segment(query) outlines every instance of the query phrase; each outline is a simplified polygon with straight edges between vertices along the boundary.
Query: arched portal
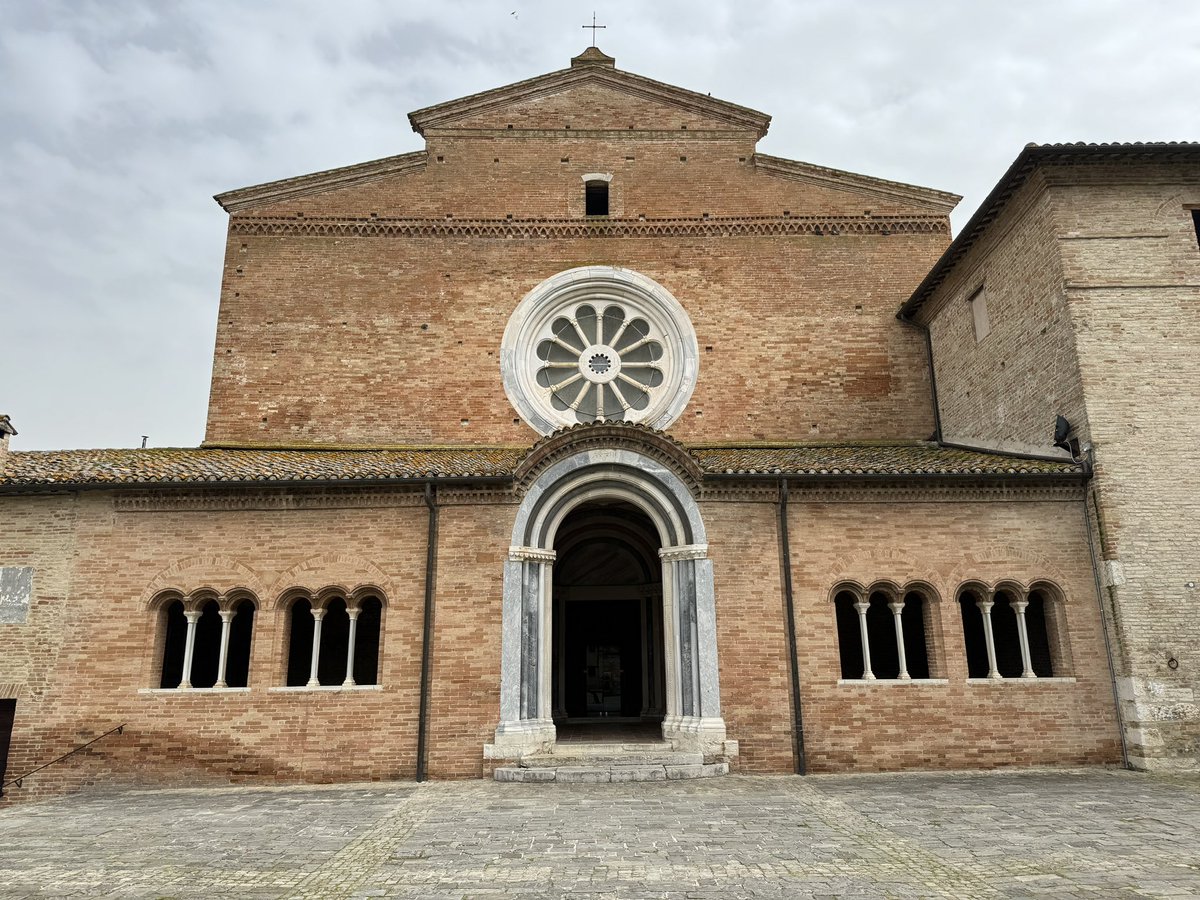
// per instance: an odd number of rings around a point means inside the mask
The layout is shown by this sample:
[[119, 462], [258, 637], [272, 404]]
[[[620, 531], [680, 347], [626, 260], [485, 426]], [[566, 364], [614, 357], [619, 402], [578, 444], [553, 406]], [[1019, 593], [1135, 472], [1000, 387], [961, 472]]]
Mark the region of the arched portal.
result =
[[547, 465], [530, 484], [516, 516], [504, 575], [500, 721], [489, 757], [512, 758], [552, 748], [555, 740], [553, 689], [554, 567], [558, 558], [557, 536], [576, 508], [619, 504], [646, 518], [657, 536], [660, 573], [663, 662], [663, 736], [678, 748], [718, 754], [724, 750], [725, 728], [720, 709], [712, 565], [707, 555], [707, 538], [696, 500], [682, 479], [663, 462], [634, 449], [602, 447], [578, 450]]
[[600, 500], [586, 502], [569, 512], [557, 532], [554, 548], [557, 557], [553, 569], [552, 701], [553, 717], [560, 738], [564, 724], [586, 736], [593, 725], [660, 723], [665, 714], [663, 652], [661, 539], [647, 514], [625, 500]]

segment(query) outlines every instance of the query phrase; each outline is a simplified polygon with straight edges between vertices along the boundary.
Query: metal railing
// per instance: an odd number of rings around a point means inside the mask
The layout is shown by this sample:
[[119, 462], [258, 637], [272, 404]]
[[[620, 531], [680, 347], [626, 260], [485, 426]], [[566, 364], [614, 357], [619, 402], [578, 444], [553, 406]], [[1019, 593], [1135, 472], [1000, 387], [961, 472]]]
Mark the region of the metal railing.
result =
[[4, 797], [4, 789], [14, 785], [18, 788], [22, 787], [25, 779], [47, 768], [65, 760], [110, 735], [114, 734], [122, 734], [126, 723], [122, 724], [78, 746], [55, 759], [6, 782], [0, 785], [0, 797]]

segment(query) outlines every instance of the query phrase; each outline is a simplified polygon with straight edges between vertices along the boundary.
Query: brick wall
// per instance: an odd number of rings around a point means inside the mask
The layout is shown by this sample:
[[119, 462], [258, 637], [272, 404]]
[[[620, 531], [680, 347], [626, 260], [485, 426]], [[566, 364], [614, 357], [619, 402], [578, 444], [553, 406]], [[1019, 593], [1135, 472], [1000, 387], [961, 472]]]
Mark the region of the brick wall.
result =
[[[79, 500], [24, 498], [6, 501], [21, 529], [5, 532], [6, 544], [38, 531], [51, 558], [70, 563], [39, 578], [37, 602], [26, 626], [6, 626], [5, 677], [22, 682], [10, 774], [25, 771], [119, 723], [128, 729], [71, 761], [29, 780], [22, 798], [96, 782], [170, 784], [236, 780], [329, 781], [406, 778], [414, 775], [427, 514], [416, 495], [336, 500], [288, 494], [287, 508], [257, 508], [243, 496], [238, 508], [171, 508], [134, 512], [114, 508], [112, 495], [90, 494]], [[1078, 502], [821, 502], [794, 499], [790, 523], [808, 760], [812, 771], [1112, 762], [1119, 756], [1106, 666]], [[499, 712], [501, 575], [515, 507], [450, 499], [440, 512], [429, 756], [432, 777], [479, 777]], [[792, 771], [791, 705], [776, 506], [748, 500], [703, 503], [715, 573], [722, 700], [730, 737], [742, 742], [741, 771], [785, 773]], [[1029, 580], [1050, 577], [1066, 591], [1072, 682], [967, 684], [954, 590], [966, 578]], [[827, 592], [840, 578], [926, 580], [940, 592], [938, 658], [947, 684], [840, 686], [836, 628]], [[386, 599], [379, 690], [325, 691], [283, 690], [287, 617], [277, 603], [289, 585], [360, 584], [381, 586]], [[157, 691], [161, 622], [146, 602], [168, 585], [180, 589], [249, 587], [258, 599], [249, 691]]]
[[[513, 111], [518, 127], [430, 129], [426, 165], [415, 170], [241, 210], [232, 217], [223, 280], [207, 433], [208, 442], [323, 443], [530, 443], [534, 437], [502, 393], [498, 357], [501, 334], [521, 298], [542, 280], [567, 268], [596, 264], [630, 267], [659, 281], [679, 299], [693, 321], [702, 353], [695, 397], [672, 433], [683, 440], [925, 438], [933, 428], [922, 338], [894, 321], [894, 311], [948, 243], [947, 204], [884, 182], [873, 190], [861, 179], [758, 164], [752, 132], [711, 129], [713, 125], [609, 91], [603, 99], [563, 94], [538, 100], [532, 121]], [[568, 234], [549, 225], [539, 236], [450, 234], [317, 236], [306, 232], [317, 222], [413, 219], [447, 227], [470, 219], [583, 219], [583, 174], [610, 172], [612, 217], [661, 219], [734, 217], [742, 232], [717, 236]], [[883, 215], [918, 217], [921, 233], [777, 234], [784, 217], [847, 216], [861, 222]], [[267, 234], [242, 232], [263, 216], [271, 221]], [[583, 130], [569, 136], [564, 126], [580, 123], [581, 109], [590, 110]], [[665, 132], [645, 131], [655, 114]]]
[[1200, 181], [1193, 167], [1132, 166], [1050, 170], [1065, 278], [1064, 295], [1071, 313], [1087, 405], [1088, 439], [1095, 445], [1096, 487], [1106, 572], [1121, 640], [1123, 705], [1134, 763], [1151, 769], [1200, 766], [1200, 670], [1193, 656], [1200, 639], [1200, 475], [1200, 383], [1196, 376], [1197, 337], [1200, 333], [1200, 250], [1187, 203], [1200, 204]]
[[[1200, 250], [1188, 205], [1200, 203], [1200, 185], [1192, 165], [1131, 162], [1041, 166], [940, 287], [923, 311], [933, 336], [943, 428], [948, 439], [984, 443], [1027, 441], [1047, 449], [1055, 413], [1067, 415], [1082, 442], [1093, 445], [1096, 471], [1091, 510], [1113, 630], [1130, 755], [1134, 765], [1151, 768], [1195, 767], [1200, 761], [1200, 673], [1188, 655], [1200, 642], [1200, 576], [1194, 548], [1200, 544], [1200, 507], [1195, 474], [1200, 463], [1200, 390], [1195, 374], [1195, 336], [1200, 333]], [[988, 296], [993, 334], [975, 345], [965, 297], [981, 282]]]

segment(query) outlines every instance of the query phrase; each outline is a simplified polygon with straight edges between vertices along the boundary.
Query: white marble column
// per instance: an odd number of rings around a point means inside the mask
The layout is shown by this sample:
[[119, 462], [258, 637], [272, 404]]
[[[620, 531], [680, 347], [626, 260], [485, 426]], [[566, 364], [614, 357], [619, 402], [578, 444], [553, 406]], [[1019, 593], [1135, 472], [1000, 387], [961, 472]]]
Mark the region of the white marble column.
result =
[[219, 613], [222, 622], [219, 655], [217, 680], [214, 686], [218, 688], [227, 688], [226, 679], [227, 659], [231, 622], [234, 615], [233, 610], [222, 609]]
[[1032, 665], [1025, 612], [1029, 602], [1027, 598], [1010, 600], [1010, 605], [1016, 615], [1023, 670], [1021, 678], [1036, 678]]
[[360, 612], [357, 606], [351, 607], [347, 606], [347, 613], [349, 620], [349, 626], [345, 677], [343, 685], [348, 687], [356, 685], [353, 675], [354, 668], [357, 622]]
[[904, 599], [890, 601], [888, 605], [893, 614], [899, 666], [898, 680], [910, 680], [910, 675], [907, 670], [905, 644], [902, 619], [902, 615], [905, 605]]
[[867, 620], [867, 612], [869, 608], [869, 602], [864, 600], [854, 602], [854, 608], [858, 615], [864, 669], [862, 680], [875, 680], [876, 676], [872, 672]]
[[314, 620], [314, 624], [310, 672], [310, 676], [307, 687], [319, 687], [318, 668], [322, 628], [322, 621], [327, 610], [314, 608], [311, 612]]
[[191, 683], [196, 625], [201, 613], [196, 610], [187, 610], [184, 614], [187, 622], [183, 666], [181, 681], [179, 685], [179, 689], [188, 689], [192, 687]]
[[1001, 679], [997, 665], [991, 613], [994, 601], [989, 598], [977, 600], [976, 604], [980, 611], [982, 617], [989, 668], [988, 679]]

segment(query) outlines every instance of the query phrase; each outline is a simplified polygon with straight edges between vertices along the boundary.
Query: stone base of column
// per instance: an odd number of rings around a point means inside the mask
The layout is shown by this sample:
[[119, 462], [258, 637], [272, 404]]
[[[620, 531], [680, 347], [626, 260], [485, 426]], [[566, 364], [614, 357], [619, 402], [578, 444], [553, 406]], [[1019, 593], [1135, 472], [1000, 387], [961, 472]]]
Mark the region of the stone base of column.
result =
[[722, 717], [669, 716], [663, 720], [663, 737], [672, 743], [675, 750], [702, 753], [706, 756], [726, 756], [726, 727]]
[[493, 743], [484, 745], [484, 759], [518, 760], [525, 756], [548, 752], [553, 748], [556, 737], [556, 729], [552, 719], [534, 719], [508, 722], [501, 722], [497, 727]]

